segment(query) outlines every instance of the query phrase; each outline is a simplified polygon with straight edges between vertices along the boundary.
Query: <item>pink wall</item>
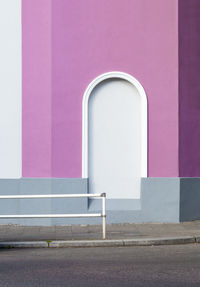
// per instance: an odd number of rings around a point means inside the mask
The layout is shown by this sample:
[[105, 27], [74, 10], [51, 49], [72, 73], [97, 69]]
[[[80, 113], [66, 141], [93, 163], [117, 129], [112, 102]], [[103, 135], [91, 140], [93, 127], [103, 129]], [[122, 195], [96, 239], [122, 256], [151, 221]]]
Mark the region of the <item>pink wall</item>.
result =
[[51, 10], [51, 1], [47, 0], [22, 0], [22, 29], [23, 71], [23, 83], [22, 87], [23, 91], [23, 142], [22, 146], [23, 156], [22, 160], [23, 168], [22, 173], [23, 177], [51, 177], [51, 92]]
[[45, 0], [38, 1], [32, 0], [23, 0], [23, 59], [24, 63], [23, 76], [24, 80], [23, 95], [23, 176], [81, 177], [81, 109], [83, 93], [87, 86], [94, 78], [103, 73], [114, 70], [122, 71], [130, 74], [140, 81], [147, 93], [149, 113], [149, 133], [148, 137], [149, 161], [148, 175], [154, 177], [178, 177], [178, 10], [178, 0], [161, 1], [157, 0], [103, 0], [69, 1], [59, 0], [50, 2]]

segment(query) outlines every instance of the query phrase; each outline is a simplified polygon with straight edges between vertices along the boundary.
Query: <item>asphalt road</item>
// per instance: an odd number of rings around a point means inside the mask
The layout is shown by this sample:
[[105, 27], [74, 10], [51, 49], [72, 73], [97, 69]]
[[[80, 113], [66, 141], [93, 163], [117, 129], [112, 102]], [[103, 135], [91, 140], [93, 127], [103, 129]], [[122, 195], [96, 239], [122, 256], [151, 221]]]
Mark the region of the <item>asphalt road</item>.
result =
[[195, 244], [191, 245], [168, 246], [146, 247], [120, 247], [101, 248], [37, 249], [0, 249], [0, 286], [7, 287], [30, 287], [50, 286], [82, 287], [97, 287], [107, 286], [110, 287], [126, 287], [141, 286], [145, 287], [172, 286], [200, 286], [200, 245]]

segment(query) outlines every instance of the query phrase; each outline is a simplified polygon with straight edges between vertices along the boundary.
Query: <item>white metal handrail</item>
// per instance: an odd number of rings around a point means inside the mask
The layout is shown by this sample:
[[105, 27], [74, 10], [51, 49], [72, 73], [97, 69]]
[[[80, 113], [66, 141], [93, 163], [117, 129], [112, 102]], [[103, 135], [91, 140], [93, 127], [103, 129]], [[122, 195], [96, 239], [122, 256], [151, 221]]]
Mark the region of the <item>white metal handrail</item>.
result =
[[104, 240], [106, 237], [106, 195], [105, 193], [101, 193], [99, 194], [52, 194], [32, 195], [0, 195], [0, 199], [24, 199], [45, 198], [90, 198], [94, 197], [98, 198], [102, 198], [102, 213], [96, 213], [90, 214], [92, 213], [84, 214], [34, 214], [14, 215], [0, 215], [0, 219], [11, 218], [75, 218], [96, 217], [102, 217], [102, 236]]

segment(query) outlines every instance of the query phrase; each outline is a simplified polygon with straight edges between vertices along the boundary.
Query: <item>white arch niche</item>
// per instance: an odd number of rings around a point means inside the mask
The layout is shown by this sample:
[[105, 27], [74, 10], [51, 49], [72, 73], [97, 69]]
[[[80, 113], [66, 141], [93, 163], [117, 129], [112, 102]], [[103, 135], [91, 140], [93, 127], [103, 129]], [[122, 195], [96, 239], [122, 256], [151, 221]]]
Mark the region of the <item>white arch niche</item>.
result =
[[147, 177], [147, 99], [146, 94], [142, 86], [135, 78], [128, 74], [122, 72], [115, 71], [111, 72], [105, 73], [96, 78], [90, 83], [85, 92], [83, 97], [82, 108], [82, 178], [88, 178], [88, 105], [90, 96], [97, 85], [106, 80], [111, 79], [117, 78], [128, 81], [130, 83], [136, 88], [138, 92], [141, 97], [141, 135], [141, 156], [140, 154], [141, 162], [141, 177]]

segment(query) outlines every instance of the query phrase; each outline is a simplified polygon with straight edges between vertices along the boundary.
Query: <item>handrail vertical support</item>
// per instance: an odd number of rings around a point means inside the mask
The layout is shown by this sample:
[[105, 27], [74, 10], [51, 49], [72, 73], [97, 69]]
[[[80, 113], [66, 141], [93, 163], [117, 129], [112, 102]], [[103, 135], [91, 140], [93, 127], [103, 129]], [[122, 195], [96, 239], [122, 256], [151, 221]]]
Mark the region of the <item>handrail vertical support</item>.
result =
[[106, 193], [102, 193], [102, 238], [105, 239], [106, 239]]

